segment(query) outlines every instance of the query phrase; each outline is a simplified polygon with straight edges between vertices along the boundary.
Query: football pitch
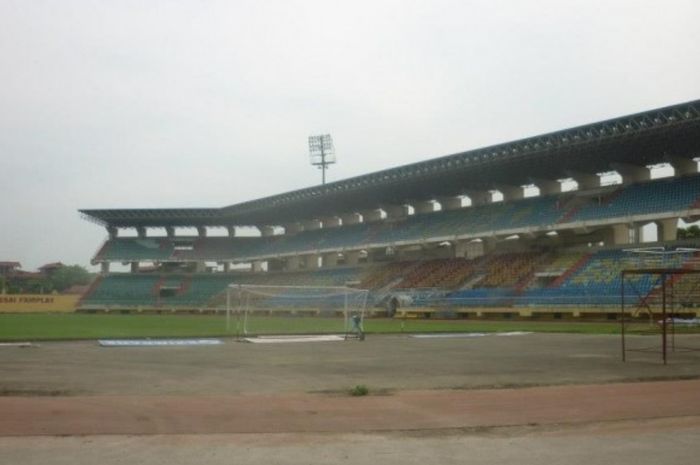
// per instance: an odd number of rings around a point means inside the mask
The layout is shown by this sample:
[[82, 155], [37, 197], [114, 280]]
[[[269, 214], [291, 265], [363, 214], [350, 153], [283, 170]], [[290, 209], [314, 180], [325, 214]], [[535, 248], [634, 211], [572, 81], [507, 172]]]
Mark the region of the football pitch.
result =
[[[226, 317], [222, 315], [154, 315], [112, 314], [106, 315], [84, 314], [1, 314], [0, 319], [0, 341], [37, 340], [75, 340], [82, 339], [151, 337], [155, 338], [178, 337], [233, 337], [241, 333], [242, 322], [233, 315], [227, 328]], [[619, 334], [619, 324], [614, 322], [494, 320], [462, 320], [370, 318], [364, 321], [364, 331], [369, 334], [396, 334], [462, 332], [497, 332], [524, 331], [546, 333]], [[342, 319], [301, 316], [262, 316], [249, 318], [248, 327], [254, 328], [256, 334], [282, 334], [339, 333], [343, 331]]]

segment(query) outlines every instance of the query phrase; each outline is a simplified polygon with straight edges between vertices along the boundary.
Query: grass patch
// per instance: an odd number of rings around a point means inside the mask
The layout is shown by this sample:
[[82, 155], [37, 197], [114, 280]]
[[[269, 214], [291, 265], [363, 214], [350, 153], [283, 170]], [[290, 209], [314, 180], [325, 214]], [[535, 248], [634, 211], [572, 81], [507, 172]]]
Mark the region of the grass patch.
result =
[[[228, 332], [224, 315], [198, 315], [80, 314], [0, 314], [0, 341], [19, 341], [120, 338], [216, 337], [236, 336], [237, 323], [234, 317]], [[525, 331], [554, 333], [601, 334], [619, 334], [619, 324], [615, 322], [544, 321], [511, 320], [505, 321], [483, 320], [457, 320], [415, 319], [402, 321], [398, 319], [379, 318], [365, 320], [365, 333], [374, 334]], [[252, 317], [249, 322], [249, 327], [254, 334], [281, 334], [340, 333], [343, 329], [342, 322], [338, 319], [287, 316], [283, 317]], [[648, 330], [648, 326], [641, 325], [638, 333]]]
[[369, 389], [364, 385], [355, 385], [351, 390], [349, 395], [357, 397], [361, 396], [365, 396], [369, 394]]

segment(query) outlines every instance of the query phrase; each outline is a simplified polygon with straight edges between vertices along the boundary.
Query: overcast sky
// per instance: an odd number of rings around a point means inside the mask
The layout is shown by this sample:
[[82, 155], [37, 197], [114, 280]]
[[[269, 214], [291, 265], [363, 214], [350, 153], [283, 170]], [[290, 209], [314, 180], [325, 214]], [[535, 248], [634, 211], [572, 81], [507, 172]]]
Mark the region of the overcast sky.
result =
[[308, 165], [307, 135], [328, 132], [334, 137], [339, 163], [328, 172], [331, 180], [635, 112], [700, 98], [700, 1], [674, 1], [433, 1], [141, 1], [0, 0], [0, 260], [19, 260], [27, 270], [53, 260], [86, 265], [107, 233], [101, 228], [78, 218], [78, 208], [218, 207], [319, 183], [320, 173]]

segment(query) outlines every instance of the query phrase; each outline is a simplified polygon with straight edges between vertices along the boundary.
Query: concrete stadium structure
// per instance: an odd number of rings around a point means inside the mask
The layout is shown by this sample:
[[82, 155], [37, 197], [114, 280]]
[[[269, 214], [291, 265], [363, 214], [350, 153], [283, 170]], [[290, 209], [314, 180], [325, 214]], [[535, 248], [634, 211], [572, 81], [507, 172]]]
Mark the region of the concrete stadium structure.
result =
[[[569, 308], [570, 314], [581, 315], [585, 306], [612, 306], [619, 292], [619, 271], [638, 263], [624, 250], [636, 244], [693, 248], [699, 241], [678, 241], [677, 230], [680, 218], [689, 223], [700, 219], [700, 101], [695, 101], [438, 158], [221, 208], [80, 210], [85, 218], [106, 228], [109, 236], [92, 260], [101, 266], [102, 276], [83, 300], [81, 308], [215, 308], [223, 290], [230, 282], [315, 285], [353, 283], [373, 290], [376, 304], [402, 292], [412, 293], [410, 301], [415, 307], [430, 308], [439, 300], [463, 312], [482, 314], [516, 306], [520, 315], [533, 314], [533, 307]], [[699, 257], [691, 251], [658, 259], [663, 266], [695, 267]], [[664, 163], [672, 176], [654, 179], [651, 169]], [[110, 273], [111, 263], [130, 263], [131, 273]], [[643, 235], [648, 224], [656, 224], [657, 237], [651, 242]], [[260, 232], [258, 237], [240, 236], [239, 230], [253, 226]], [[645, 295], [654, 291], [655, 283], [638, 282]], [[208, 236], [209, 228], [225, 228], [227, 236]], [[197, 235], [177, 235], [177, 228], [196, 228]], [[135, 229], [136, 236], [124, 237], [121, 232]], [[153, 229], [165, 231], [162, 236], [148, 234]], [[612, 174], [619, 182], [607, 184]]]

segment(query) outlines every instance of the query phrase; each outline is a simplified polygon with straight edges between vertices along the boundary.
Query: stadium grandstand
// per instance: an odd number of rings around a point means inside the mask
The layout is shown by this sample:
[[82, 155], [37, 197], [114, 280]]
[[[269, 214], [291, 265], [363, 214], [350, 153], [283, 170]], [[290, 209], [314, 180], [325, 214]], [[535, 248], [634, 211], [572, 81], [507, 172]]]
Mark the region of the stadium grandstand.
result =
[[[79, 210], [83, 217], [106, 228], [108, 236], [92, 260], [102, 272], [81, 301], [79, 309], [206, 310], [220, 308], [225, 289], [231, 283], [268, 285], [319, 286], [351, 285], [371, 290], [370, 298], [376, 309], [401, 309], [421, 316], [440, 312], [462, 316], [605, 315], [619, 302], [622, 269], [640, 266], [640, 256], [628, 249], [653, 246], [679, 249], [682, 253], [654, 256], [655, 266], [694, 268], [700, 266], [700, 257], [694, 250], [700, 240], [678, 239], [679, 220], [689, 223], [700, 220], [700, 101], [694, 101], [433, 159], [220, 208]], [[655, 283], [641, 275], [635, 288], [646, 296], [654, 292]], [[256, 237], [242, 236], [239, 231], [252, 226], [260, 232]], [[113, 272], [111, 264], [128, 264], [131, 272]], [[208, 236], [210, 228], [225, 228], [227, 236]], [[196, 228], [197, 235], [177, 235], [178, 228]], [[165, 232], [160, 237], [148, 233], [155, 229]], [[125, 230], [136, 231], [136, 236], [123, 236]], [[655, 175], [663, 165], [663, 178]]]

